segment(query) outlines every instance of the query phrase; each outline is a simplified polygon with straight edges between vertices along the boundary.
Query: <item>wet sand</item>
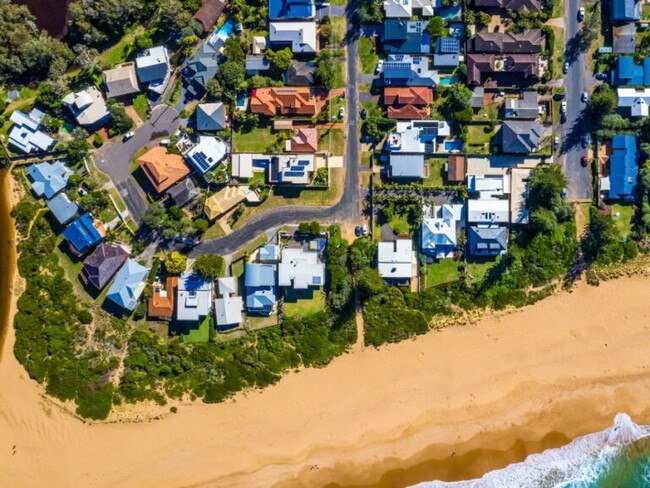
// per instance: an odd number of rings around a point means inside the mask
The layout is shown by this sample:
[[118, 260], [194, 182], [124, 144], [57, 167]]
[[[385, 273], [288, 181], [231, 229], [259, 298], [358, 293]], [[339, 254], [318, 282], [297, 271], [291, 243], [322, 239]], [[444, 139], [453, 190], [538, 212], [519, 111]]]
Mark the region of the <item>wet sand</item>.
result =
[[43, 389], [30, 379], [13, 356], [14, 329], [9, 327], [0, 364], [0, 486], [25, 487], [133, 487], [400, 486], [434, 478], [465, 479], [525, 458], [526, 454], [566, 443], [574, 437], [609, 427], [616, 412], [628, 412], [637, 423], [650, 424], [650, 379], [647, 343], [650, 336], [649, 277], [638, 276], [606, 282], [596, 289], [581, 283], [572, 293], [560, 293], [522, 311], [487, 317], [475, 325], [450, 328], [385, 348], [356, 350], [322, 369], [308, 369], [289, 374], [273, 388], [238, 395], [235, 399], [219, 405], [189, 404], [157, 421], [87, 424], [43, 396]]

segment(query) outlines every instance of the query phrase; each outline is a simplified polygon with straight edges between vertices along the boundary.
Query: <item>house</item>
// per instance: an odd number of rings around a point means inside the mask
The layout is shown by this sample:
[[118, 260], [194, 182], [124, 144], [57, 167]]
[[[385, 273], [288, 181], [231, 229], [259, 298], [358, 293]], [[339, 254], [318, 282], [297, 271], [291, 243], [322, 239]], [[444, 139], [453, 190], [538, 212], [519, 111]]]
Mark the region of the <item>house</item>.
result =
[[521, 10], [529, 12], [541, 12], [543, 8], [542, 0], [468, 0], [468, 7], [476, 9], [497, 8], [505, 10]]
[[506, 226], [490, 225], [473, 225], [469, 227], [468, 236], [468, 246], [469, 254], [475, 256], [498, 256], [506, 253], [508, 240], [508, 230]]
[[141, 265], [134, 259], [129, 258], [118, 272], [113, 283], [109, 289], [106, 298], [115, 304], [126, 310], [130, 311], [134, 310], [140, 297], [146, 286], [146, 280], [149, 274], [149, 268]]
[[212, 30], [217, 21], [224, 11], [226, 4], [225, 0], [203, 0], [201, 6], [198, 11], [194, 14], [193, 19], [197, 21], [202, 27], [204, 32], [208, 32]]
[[314, 17], [315, 13], [315, 5], [314, 0], [269, 0], [268, 5], [268, 15], [270, 20], [289, 20], [310, 19]]
[[215, 76], [218, 70], [218, 52], [209, 44], [206, 42], [201, 44], [197, 51], [187, 62], [186, 67], [183, 71], [183, 75], [187, 85], [187, 89], [190, 94], [196, 98], [201, 98], [205, 92], [206, 83]]
[[71, 201], [65, 193], [60, 193], [47, 202], [48, 207], [59, 224], [64, 225], [71, 221], [77, 213], [79, 209], [77, 203]]
[[505, 120], [501, 126], [502, 152], [507, 153], [525, 154], [532, 153], [538, 150], [542, 137], [542, 127], [539, 122], [532, 120]]
[[461, 51], [460, 42], [457, 38], [447, 37], [440, 37], [436, 39], [434, 47], [433, 66], [436, 67], [457, 67], [460, 63], [460, 55]]
[[137, 158], [137, 162], [147, 178], [153, 186], [156, 193], [160, 194], [185, 177], [190, 174], [190, 170], [183, 161], [183, 157], [177, 154], [168, 153], [166, 148], [162, 146], [156, 146]]
[[645, 117], [649, 115], [650, 93], [650, 88], [639, 89], [631, 88], [617, 88], [618, 102], [618, 107], [629, 111], [630, 115], [634, 117]]
[[474, 174], [468, 175], [467, 182], [468, 192], [481, 200], [487, 200], [495, 198], [499, 199], [511, 193], [510, 182], [510, 176], [506, 171], [498, 174]]
[[458, 245], [457, 236], [458, 230], [461, 226], [464, 218], [464, 206], [459, 204], [445, 204], [440, 206], [434, 206], [432, 212], [432, 216], [423, 218], [421, 227], [420, 238], [420, 246], [422, 253], [437, 259], [449, 258], [453, 258]]
[[116, 244], [108, 242], [103, 242], [84, 260], [80, 275], [80, 279], [87, 285], [92, 285], [98, 290], [102, 290], [111, 280], [129, 257], [128, 253], [120, 246]]
[[608, 197], [611, 200], [622, 200], [630, 202], [634, 201], [636, 197], [636, 192], [639, 170], [639, 165], [638, 161], [639, 157], [636, 137], [628, 135], [617, 135], [612, 138], [612, 153], [610, 160], [609, 192]]
[[508, 224], [510, 215], [509, 202], [507, 199], [469, 199], [467, 202], [467, 219], [469, 223], [488, 225]]
[[284, 80], [285, 85], [290, 86], [310, 86], [315, 84], [315, 74], [316, 66], [314, 62], [310, 61], [303, 61], [293, 60], [285, 73]]
[[527, 29], [521, 32], [489, 32], [486, 30], [481, 30], [468, 40], [467, 51], [473, 53], [493, 53], [497, 54], [510, 53], [516, 53], [520, 54], [529, 53], [541, 53], [544, 49], [545, 44], [544, 39], [544, 35], [541, 29]]
[[14, 123], [9, 134], [9, 144], [25, 153], [29, 154], [33, 152], [45, 152], [51, 149], [56, 141], [40, 129], [45, 114], [41, 111], [37, 109], [33, 109], [28, 115], [20, 110], [14, 110], [10, 116], [10, 121]]
[[425, 119], [429, 114], [429, 107], [433, 102], [433, 90], [429, 87], [422, 86], [418, 87], [384, 87], [383, 102], [387, 107], [387, 113], [389, 118], [410, 120], [417, 119]]
[[56, 161], [53, 163], [43, 162], [33, 164], [28, 167], [27, 173], [32, 182], [31, 186], [34, 193], [37, 197], [44, 197], [48, 200], [64, 189], [67, 185], [69, 178], [74, 172], [68, 168], [60, 161]]
[[149, 90], [158, 94], [163, 94], [171, 76], [171, 71], [169, 61], [169, 53], [167, 48], [163, 45], [150, 48], [138, 54], [135, 61], [137, 75], [140, 83], [146, 84]]
[[440, 5], [439, 1], [433, 0], [383, 0], [383, 4], [386, 16], [386, 18], [404, 18], [408, 19], [418, 14], [422, 17], [430, 17], [434, 15], [434, 8]]
[[464, 181], [466, 173], [466, 161], [464, 155], [454, 154], [449, 156], [447, 167], [447, 181], [451, 183], [460, 183]]
[[260, 54], [267, 49], [267, 40], [265, 36], [253, 36], [251, 46], [251, 54]]
[[103, 72], [103, 77], [105, 88], [107, 98], [116, 98], [140, 92], [137, 77], [135, 63], [129, 62], [119, 65], [112, 69]]
[[267, 57], [263, 54], [247, 54], [245, 64], [246, 69], [246, 73], [250, 76], [259, 74], [264, 71], [267, 71], [271, 69], [271, 65]]
[[429, 54], [431, 50], [430, 36], [426, 30], [427, 25], [427, 21], [420, 20], [414, 21], [403, 19], [389, 19], [385, 20], [382, 40], [385, 52], [389, 54]]
[[636, 21], [641, 20], [641, 0], [611, 0], [610, 7], [610, 15], [612, 21]]
[[251, 97], [250, 104], [251, 112], [270, 117], [281, 115], [312, 117], [320, 113], [326, 101], [328, 96], [327, 92], [319, 92], [306, 87], [278, 87], [276, 88], [259, 88], [251, 90]]
[[79, 125], [91, 129], [100, 126], [109, 120], [110, 114], [104, 99], [99, 89], [94, 86], [91, 86], [82, 91], [70, 93], [61, 100], [68, 108]]
[[318, 151], [318, 142], [319, 140], [318, 129], [311, 127], [297, 128], [286, 146], [288, 146], [287, 151], [295, 153], [314, 153]]
[[485, 103], [484, 104], [485, 91], [484, 87], [480, 86], [476, 86], [472, 88], [472, 93], [470, 101], [470, 106], [475, 109], [480, 109], [484, 107]]
[[415, 253], [412, 248], [412, 239], [398, 239], [388, 242], [380, 242], [378, 246], [377, 259], [379, 276], [390, 282], [408, 283], [416, 273], [416, 260]]
[[216, 131], [226, 129], [226, 116], [225, 105], [221, 102], [216, 102], [214, 103], [206, 103], [198, 104], [196, 110], [196, 129], [199, 131]]
[[257, 259], [259, 262], [268, 264], [271, 263], [278, 263], [280, 259], [280, 247], [275, 244], [266, 244], [258, 249], [258, 254]]
[[437, 85], [439, 81], [438, 72], [429, 68], [429, 58], [424, 56], [414, 56], [399, 54], [392, 54], [388, 56], [383, 69], [383, 82], [385, 86], [432, 86]]
[[389, 133], [385, 145], [386, 151], [393, 153], [422, 154], [431, 154], [437, 151], [438, 142], [443, 139], [450, 136], [450, 126], [446, 121], [426, 120], [412, 120], [408, 121], [398, 121], [394, 132]]
[[636, 22], [632, 21], [612, 26], [612, 52], [620, 54], [634, 53], [636, 44]]
[[230, 210], [240, 203], [246, 200], [247, 196], [251, 191], [248, 186], [226, 186], [213, 195], [206, 199], [204, 206], [204, 213], [209, 220], [213, 220]]
[[278, 285], [284, 287], [290, 287], [294, 289], [306, 289], [312, 286], [319, 287], [325, 284], [325, 265], [320, 259], [320, 255], [318, 251], [305, 250], [302, 248], [286, 248], [282, 250], [281, 262], [278, 265]]
[[425, 175], [425, 159], [423, 154], [411, 154], [391, 153], [389, 157], [388, 177], [392, 179], [423, 179]]
[[227, 143], [222, 139], [218, 137], [208, 136], [199, 136], [197, 145], [196, 144], [184, 154], [185, 160], [202, 175], [216, 167], [227, 155], [229, 151]]
[[272, 314], [275, 309], [277, 301], [276, 296], [276, 286], [277, 282], [276, 278], [277, 270], [276, 265], [272, 264], [252, 263], [247, 263], [245, 267], [246, 309], [249, 314], [263, 315], [268, 316]]
[[215, 319], [217, 328], [222, 328], [226, 329], [239, 326], [243, 321], [243, 300], [241, 296], [236, 296], [237, 285], [234, 277], [218, 278], [218, 291], [221, 296], [214, 301], [215, 315]]
[[72, 254], [81, 255], [97, 244], [103, 239], [102, 235], [96, 226], [92, 217], [89, 213], [85, 213], [71, 223], [63, 232], [64, 237], [68, 243]]
[[311, 176], [315, 169], [315, 160], [313, 155], [309, 154], [303, 154], [299, 155], [275, 155], [271, 157], [268, 167], [268, 183], [300, 185], [307, 185], [311, 180]]
[[182, 273], [178, 280], [176, 307], [176, 319], [181, 322], [198, 322], [203, 318], [209, 316], [213, 300], [213, 284], [211, 280], [205, 280], [195, 273]]
[[531, 82], [536, 82], [540, 76], [540, 56], [537, 54], [516, 54], [500, 55], [481, 53], [467, 54], [468, 80], [468, 85], [479, 85], [488, 80], [492, 81], [501, 86], [512, 85], [516, 79], [522, 79]]
[[172, 204], [180, 209], [198, 197], [199, 192], [191, 178], [186, 178], [172, 187], [167, 191], [167, 196]]
[[645, 57], [640, 65], [636, 64], [633, 56], [619, 56], [617, 60], [616, 65], [610, 74], [612, 86], [650, 86], [650, 57]]
[[536, 119], [539, 115], [539, 95], [537, 91], [528, 90], [530, 91], [524, 91], [521, 98], [506, 98], [504, 105], [504, 115], [506, 119]]
[[304, 22], [270, 22], [269, 27], [269, 40], [271, 44], [280, 47], [284, 47], [289, 46], [293, 53], [316, 53], [318, 49], [316, 30], [316, 23], [312, 21]]
[[167, 277], [164, 289], [161, 283], [154, 283], [152, 290], [152, 296], [148, 299], [147, 308], [147, 313], [148, 317], [163, 320], [172, 320], [174, 315], [175, 303], [178, 285], [178, 277]]

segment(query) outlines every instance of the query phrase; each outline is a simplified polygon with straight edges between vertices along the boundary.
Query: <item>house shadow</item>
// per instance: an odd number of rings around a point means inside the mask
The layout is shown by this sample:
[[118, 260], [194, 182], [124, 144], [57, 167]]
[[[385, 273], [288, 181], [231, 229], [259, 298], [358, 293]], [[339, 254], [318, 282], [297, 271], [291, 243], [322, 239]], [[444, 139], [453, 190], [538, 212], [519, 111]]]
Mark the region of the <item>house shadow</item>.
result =
[[101, 304], [101, 309], [113, 316], [122, 319], [128, 319], [133, 312], [126, 310], [109, 300], [105, 298]]
[[157, 192], [149, 179], [148, 179], [143, 170], [139, 165], [132, 173], [131, 175], [133, 178], [148, 196], [153, 200], [158, 196]]
[[311, 288], [302, 290], [294, 289], [285, 289], [284, 294], [284, 302], [294, 304], [301, 300], [312, 300], [314, 297], [315, 290]]

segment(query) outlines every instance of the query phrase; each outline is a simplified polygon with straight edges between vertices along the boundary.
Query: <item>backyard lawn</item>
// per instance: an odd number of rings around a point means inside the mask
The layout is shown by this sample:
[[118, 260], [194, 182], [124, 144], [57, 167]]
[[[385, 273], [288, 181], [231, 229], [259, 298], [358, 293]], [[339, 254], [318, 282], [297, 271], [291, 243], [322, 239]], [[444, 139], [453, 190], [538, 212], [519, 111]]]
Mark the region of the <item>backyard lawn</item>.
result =
[[188, 327], [190, 326], [179, 327], [178, 329], [181, 334], [183, 343], [188, 343], [207, 342], [209, 341], [212, 324], [212, 318], [208, 315], [198, 326]]
[[343, 130], [339, 129], [319, 129], [319, 150], [324, 151], [331, 151], [331, 154], [335, 156], [344, 156], [345, 140]]
[[233, 132], [233, 152], [245, 152], [262, 153], [266, 152], [267, 148], [275, 143], [277, 139], [276, 135], [271, 130], [270, 126], [258, 127], [246, 132]]
[[108, 49], [104, 51], [100, 58], [102, 65], [111, 68], [118, 64], [125, 62], [133, 53], [135, 49], [134, 42], [135, 37], [144, 32], [144, 27], [138, 26], [133, 30], [125, 34], [120, 41]]
[[470, 153], [485, 154], [490, 154], [490, 142], [495, 133], [489, 125], [483, 125], [473, 124], [468, 126], [468, 134], [467, 139]]
[[495, 266], [501, 261], [501, 256], [495, 258], [468, 258], [466, 272], [471, 282], [476, 283], [481, 282], [485, 277], [488, 271]]
[[460, 275], [458, 269], [460, 263], [453, 259], [442, 259], [437, 262], [426, 265], [426, 271], [425, 288], [428, 288], [455, 281], [459, 278]]
[[411, 234], [411, 225], [408, 220], [408, 215], [403, 215], [396, 214], [390, 217], [388, 224], [396, 235], [404, 235]]
[[633, 216], [634, 214], [634, 209], [633, 205], [629, 204], [616, 204], [612, 206], [612, 219], [614, 223], [624, 238], [630, 235]]
[[428, 187], [441, 187], [445, 185], [444, 178], [444, 167], [447, 159], [441, 158], [427, 158], [428, 170], [428, 174], [427, 178], [423, 182], [423, 186]]
[[362, 36], [359, 38], [358, 45], [359, 57], [361, 62], [362, 72], [365, 74], [373, 74], [375, 70], [378, 61], [378, 57], [375, 49], [370, 39], [366, 37]]
[[324, 298], [324, 294], [321, 289], [296, 290], [286, 289], [284, 293], [285, 315], [291, 317], [304, 317], [317, 312], [323, 309], [325, 305]]

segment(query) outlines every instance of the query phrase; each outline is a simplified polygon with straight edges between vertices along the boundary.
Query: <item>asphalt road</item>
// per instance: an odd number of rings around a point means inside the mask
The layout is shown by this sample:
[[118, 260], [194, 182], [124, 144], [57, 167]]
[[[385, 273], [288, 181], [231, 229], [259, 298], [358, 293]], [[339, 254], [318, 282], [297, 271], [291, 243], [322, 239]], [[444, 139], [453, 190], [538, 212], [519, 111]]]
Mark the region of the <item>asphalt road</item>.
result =
[[154, 108], [149, 119], [137, 130], [132, 138], [126, 141], [120, 139], [105, 144], [94, 153], [94, 164], [102, 171], [109, 175], [122, 197], [133, 219], [139, 224], [141, 223], [141, 215], [147, 205], [146, 197], [143, 191], [131, 176], [130, 168], [132, 158], [138, 150], [152, 141], [173, 134], [179, 127], [178, 113], [173, 109], [165, 105], [159, 105]]
[[568, 200], [590, 200], [592, 196], [591, 176], [589, 166], [583, 168], [579, 160], [588, 152], [582, 145], [582, 137], [590, 132], [589, 116], [585, 103], [581, 101], [581, 94], [589, 89], [592, 78], [585, 63], [584, 53], [579, 45], [578, 35], [581, 25], [577, 19], [580, 0], [565, 0], [565, 37], [566, 47], [565, 58], [569, 65], [569, 69], [564, 78], [564, 84], [566, 92], [567, 113], [565, 122], [559, 128], [562, 141], [562, 152], [560, 158], [568, 182], [567, 195]]
[[345, 42], [347, 49], [347, 83], [346, 92], [348, 129], [345, 160], [346, 168], [342, 199], [332, 207], [297, 206], [288, 206], [272, 209], [254, 216], [242, 227], [222, 238], [203, 242], [192, 251], [191, 256], [214, 253], [225, 255], [234, 252], [263, 233], [283, 225], [315, 220], [324, 223], [348, 221], [361, 223], [362, 209], [361, 202], [365, 195], [359, 187], [359, 114], [358, 91], [358, 47], [359, 27], [356, 21], [356, 0], [348, 3], [345, 10], [347, 21], [347, 32]]

